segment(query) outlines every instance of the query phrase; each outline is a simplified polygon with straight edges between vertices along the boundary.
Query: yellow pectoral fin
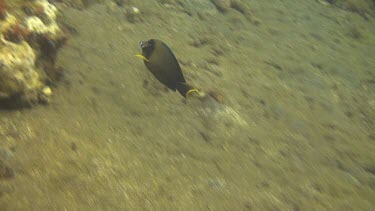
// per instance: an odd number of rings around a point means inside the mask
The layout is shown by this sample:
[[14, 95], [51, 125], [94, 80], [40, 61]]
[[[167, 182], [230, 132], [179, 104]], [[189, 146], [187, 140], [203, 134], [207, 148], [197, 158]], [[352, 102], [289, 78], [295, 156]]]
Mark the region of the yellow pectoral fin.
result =
[[198, 97], [204, 97], [205, 95], [205, 93], [198, 90], [199, 89], [194, 88], [192, 89], [190, 89], [186, 94], [186, 98], [188, 98], [190, 94], [195, 93], [199, 94], [198, 95]]
[[144, 55], [140, 54], [136, 54], [135, 56], [142, 59], [143, 60], [149, 62], [149, 61]]

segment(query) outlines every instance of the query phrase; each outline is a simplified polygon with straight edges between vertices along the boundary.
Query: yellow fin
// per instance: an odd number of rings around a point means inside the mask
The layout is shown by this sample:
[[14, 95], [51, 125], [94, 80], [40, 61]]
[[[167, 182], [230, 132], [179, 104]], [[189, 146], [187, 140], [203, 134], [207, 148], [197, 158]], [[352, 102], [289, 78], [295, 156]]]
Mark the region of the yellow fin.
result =
[[199, 97], [204, 97], [205, 95], [205, 93], [198, 90], [199, 89], [194, 88], [192, 89], [191, 89], [186, 93], [186, 97], [187, 99], [189, 95], [194, 92], [198, 94]]
[[135, 56], [142, 59], [143, 60], [149, 62], [149, 61], [146, 57], [141, 54], [136, 54]]

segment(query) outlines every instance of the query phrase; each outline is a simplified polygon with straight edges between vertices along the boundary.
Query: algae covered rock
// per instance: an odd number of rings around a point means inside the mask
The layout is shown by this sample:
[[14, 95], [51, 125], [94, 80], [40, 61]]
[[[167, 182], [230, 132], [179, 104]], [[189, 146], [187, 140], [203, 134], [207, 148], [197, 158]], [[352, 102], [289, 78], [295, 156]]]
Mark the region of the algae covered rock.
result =
[[31, 16], [26, 18], [26, 25], [30, 32], [34, 32], [40, 34], [44, 34], [46, 33], [54, 35], [58, 33], [60, 29], [56, 22], [57, 12], [57, 8], [53, 5], [49, 3], [45, 0], [41, 0], [39, 3], [39, 7], [41, 7], [43, 11], [43, 14], [39, 15], [40, 17], [33, 15]]
[[2, 38], [0, 41], [1, 42], [0, 55], [0, 98], [8, 98], [16, 96], [20, 96], [25, 97], [24, 101], [36, 101], [38, 92], [43, 86], [42, 77], [40, 73], [36, 70], [35, 63], [36, 56], [33, 50], [27, 42], [23, 41], [20, 43], [13, 43]]
[[[56, 69], [54, 66], [58, 48], [60, 47], [63, 39], [63, 34], [56, 22], [57, 8], [46, 0], [38, 0], [36, 1], [15, 1], [10, 5], [11, 9], [4, 12], [5, 16], [0, 19], [0, 106], [15, 107], [30, 105], [37, 102], [48, 102], [48, 98], [51, 94], [51, 90], [45, 83], [53, 81]], [[25, 12], [25, 8], [34, 12], [18, 13], [22, 8]]]

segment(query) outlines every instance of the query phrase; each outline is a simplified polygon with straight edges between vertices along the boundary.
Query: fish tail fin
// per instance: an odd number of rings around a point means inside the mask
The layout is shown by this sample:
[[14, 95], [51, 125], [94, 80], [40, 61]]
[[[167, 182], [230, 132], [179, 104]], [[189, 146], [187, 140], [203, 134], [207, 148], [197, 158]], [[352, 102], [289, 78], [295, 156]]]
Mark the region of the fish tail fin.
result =
[[180, 83], [182, 82], [178, 83], [177, 88], [177, 89], [182, 96], [186, 98], [187, 98], [193, 93], [199, 94], [197, 95], [200, 97], [206, 96], [204, 95], [206, 94], [200, 91], [196, 88], [186, 83]]

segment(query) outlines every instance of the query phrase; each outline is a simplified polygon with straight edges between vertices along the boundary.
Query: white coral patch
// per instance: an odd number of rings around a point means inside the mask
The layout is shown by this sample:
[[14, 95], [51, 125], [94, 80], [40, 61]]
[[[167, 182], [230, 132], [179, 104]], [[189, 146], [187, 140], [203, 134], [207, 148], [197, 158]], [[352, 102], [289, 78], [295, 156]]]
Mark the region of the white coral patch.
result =
[[60, 29], [57, 24], [56, 22], [57, 8], [46, 0], [40, 0], [39, 3], [43, 8], [45, 14], [48, 19], [49, 24], [45, 24], [41, 19], [35, 16], [31, 16], [26, 19], [26, 24], [28, 29], [33, 32], [40, 33], [49, 33], [55, 35], [58, 31], [59, 33]]
[[50, 20], [54, 20], [56, 19], [57, 9], [54, 5], [50, 4], [47, 0], [41, 0], [39, 1], [41, 5], [42, 5], [44, 9], [44, 13], [48, 16]]
[[1, 40], [2, 49], [1, 47], [0, 52], [0, 65], [1, 63], [0, 73], [3, 77], [7, 79], [9, 83], [7, 84], [13, 84], [9, 87], [6, 87], [4, 91], [11, 93], [0, 93], [2, 96], [16, 92], [25, 92], [28, 90], [33, 90], [38, 89], [41, 85], [40, 79], [38, 74], [35, 69], [35, 62], [36, 56], [33, 50], [28, 43], [24, 41], [18, 44], [13, 43], [5, 40], [2, 35]]
[[57, 24], [54, 22], [48, 25], [45, 25], [39, 18], [35, 16], [30, 16], [32, 17], [27, 18], [26, 23], [28, 29], [33, 32], [40, 33], [46, 33], [55, 34], [60, 30]]
[[27, 42], [23, 41], [22, 43], [18, 44], [13, 43], [4, 39], [2, 35], [1, 40], [3, 46], [0, 51], [0, 63], [4, 66], [10, 66], [21, 65], [29, 67], [33, 67], [36, 58], [35, 54], [33, 50]]

